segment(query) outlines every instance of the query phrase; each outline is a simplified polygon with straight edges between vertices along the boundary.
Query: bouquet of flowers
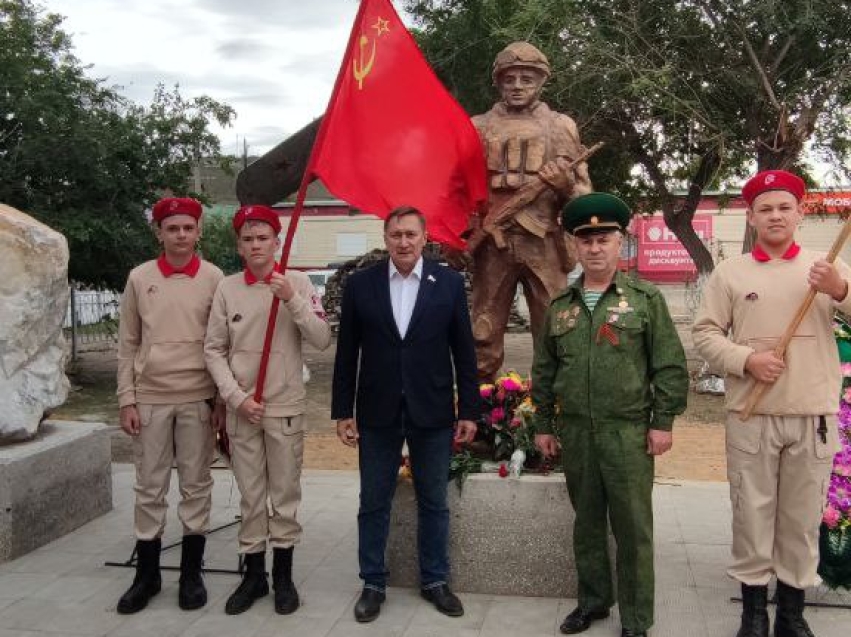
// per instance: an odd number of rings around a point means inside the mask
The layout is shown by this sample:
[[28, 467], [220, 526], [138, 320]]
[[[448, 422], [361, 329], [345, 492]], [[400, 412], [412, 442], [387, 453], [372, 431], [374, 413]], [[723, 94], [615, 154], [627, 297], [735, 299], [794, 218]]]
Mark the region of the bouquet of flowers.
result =
[[484, 404], [482, 426], [487, 440], [492, 441], [493, 460], [508, 460], [516, 450], [522, 450], [527, 458], [536, 453], [534, 443], [534, 435], [531, 424], [531, 417], [534, 412], [530, 395], [530, 381], [511, 371], [497, 379], [494, 384], [484, 384], [480, 386], [480, 393]]
[[826, 506], [823, 514], [820, 539], [820, 561], [818, 571], [824, 582], [830, 587], [835, 589], [841, 587], [851, 590], [851, 330], [845, 322], [837, 321], [834, 329], [842, 361], [843, 388], [838, 416], [840, 440], [842, 447], [834, 459]]

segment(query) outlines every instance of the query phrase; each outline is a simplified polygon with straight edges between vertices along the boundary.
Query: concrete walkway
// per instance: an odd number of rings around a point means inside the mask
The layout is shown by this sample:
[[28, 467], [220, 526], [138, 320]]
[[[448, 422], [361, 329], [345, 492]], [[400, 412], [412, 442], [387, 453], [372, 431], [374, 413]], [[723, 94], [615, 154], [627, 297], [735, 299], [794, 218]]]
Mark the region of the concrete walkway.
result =
[[[224, 602], [239, 580], [235, 574], [207, 574], [210, 601], [204, 609], [185, 613], [177, 608], [177, 572], [163, 571], [163, 589], [147, 609], [132, 617], [115, 613], [115, 602], [132, 580], [132, 569], [104, 566], [105, 561], [125, 562], [132, 551], [133, 471], [131, 465], [114, 465], [114, 511], [41, 549], [0, 566], [0, 637], [77, 635], [205, 637], [261, 637], [287, 635], [302, 637], [392, 637], [533, 637], [558, 635], [558, 624], [574, 606], [574, 600], [489, 596], [460, 594], [467, 608], [464, 618], [448, 619], [421, 600], [415, 590], [391, 589], [379, 620], [364, 626], [354, 622], [351, 610], [360, 588], [357, 572], [356, 545], [357, 473], [311, 470], [305, 473], [301, 518], [305, 538], [295, 553], [296, 580], [304, 605], [293, 616], [276, 616], [271, 597], [264, 598], [245, 614], [234, 618], [224, 614]], [[728, 599], [739, 590], [724, 574], [729, 548], [729, 506], [727, 486], [722, 483], [670, 482], [657, 485], [655, 493], [657, 559], [657, 622], [652, 637], [732, 637], [737, 630], [740, 607]], [[238, 512], [238, 492], [229, 470], [215, 471], [213, 526], [229, 524]], [[818, 637], [845, 637], [851, 630], [851, 610], [816, 608], [807, 610], [811, 626]], [[207, 568], [236, 569], [236, 526], [213, 533], [208, 539]], [[616, 611], [609, 620], [595, 624], [585, 635], [595, 637], [620, 635]], [[829, 603], [851, 603], [851, 595], [816, 591], [810, 596]], [[180, 540], [180, 525], [172, 514], [163, 543]], [[163, 565], [179, 564], [179, 547], [164, 552]], [[174, 484], [170, 502], [178, 500]], [[523, 539], [518, 537], [518, 550], [523, 550]]]

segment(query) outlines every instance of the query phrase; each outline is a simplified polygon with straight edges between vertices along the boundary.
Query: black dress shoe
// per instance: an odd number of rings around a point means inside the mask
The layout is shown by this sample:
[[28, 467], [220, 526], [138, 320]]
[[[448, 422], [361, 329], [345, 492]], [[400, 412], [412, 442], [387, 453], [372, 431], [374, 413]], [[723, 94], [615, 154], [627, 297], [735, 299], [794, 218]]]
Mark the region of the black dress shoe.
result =
[[445, 583], [440, 585], [425, 589], [421, 589], [421, 596], [425, 599], [433, 604], [439, 612], [451, 617], [461, 617], [464, 613], [464, 608], [459, 598], [453, 594], [449, 587]]
[[593, 621], [607, 618], [610, 614], [608, 609], [592, 610], [587, 610], [577, 607], [565, 618], [560, 627], [560, 632], [564, 634], [574, 634], [586, 631], [590, 626]]
[[377, 591], [371, 588], [364, 588], [359, 599], [354, 608], [354, 615], [357, 622], [362, 623], [370, 622], [376, 619], [380, 613], [381, 604], [385, 601], [385, 593]]
[[645, 631], [635, 632], [630, 629], [622, 628], [621, 637], [647, 637], [647, 632]]

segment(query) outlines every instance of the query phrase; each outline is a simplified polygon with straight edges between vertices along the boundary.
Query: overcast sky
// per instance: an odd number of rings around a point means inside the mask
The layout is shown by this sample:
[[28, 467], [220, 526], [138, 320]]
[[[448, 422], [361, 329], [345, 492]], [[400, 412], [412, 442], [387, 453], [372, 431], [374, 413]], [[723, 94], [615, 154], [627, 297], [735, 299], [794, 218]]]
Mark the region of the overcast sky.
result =
[[233, 153], [246, 137], [252, 154], [261, 154], [325, 111], [358, 5], [358, 0], [39, 0], [47, 11], [66, 16], [63, 29], [71, 35], [78, 59], [93, 66], [89, 73], [121, 87], [121, 93], [139, 104], [149, 104], [156, 84], [178, 85], [184, 98], [204, 94], [233, 106], [238, 114], [233, 126], [220, 132], [224, 152]]

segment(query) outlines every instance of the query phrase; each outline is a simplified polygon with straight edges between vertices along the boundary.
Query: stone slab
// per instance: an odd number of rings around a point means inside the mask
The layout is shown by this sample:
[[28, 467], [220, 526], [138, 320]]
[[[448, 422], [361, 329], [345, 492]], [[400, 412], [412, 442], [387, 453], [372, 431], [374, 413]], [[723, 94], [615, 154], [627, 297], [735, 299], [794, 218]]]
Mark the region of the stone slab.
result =
[[[504, 479], [492, 474], [472, 474], [465, 482], [461, 494], [452, 482], [449, 487], [451, 585], [458, 592], [541, 597], [576, 597], [577, 586], [573, 555], [572, 534], [574, 515], [563, 476], [526, 476]], [[416, 504], [412, 481], [400, 480], [394, 498], [387, 555], [391, 586], [415, 587], [419, 585], [416, 545]]]
[[46, 420], [39, 428], [38, 434], [29, 441], [0, 446], [0, 563], [13, 559], [64, 535], [112, 509], [112, 485], [109, 428], [104, 424]]

